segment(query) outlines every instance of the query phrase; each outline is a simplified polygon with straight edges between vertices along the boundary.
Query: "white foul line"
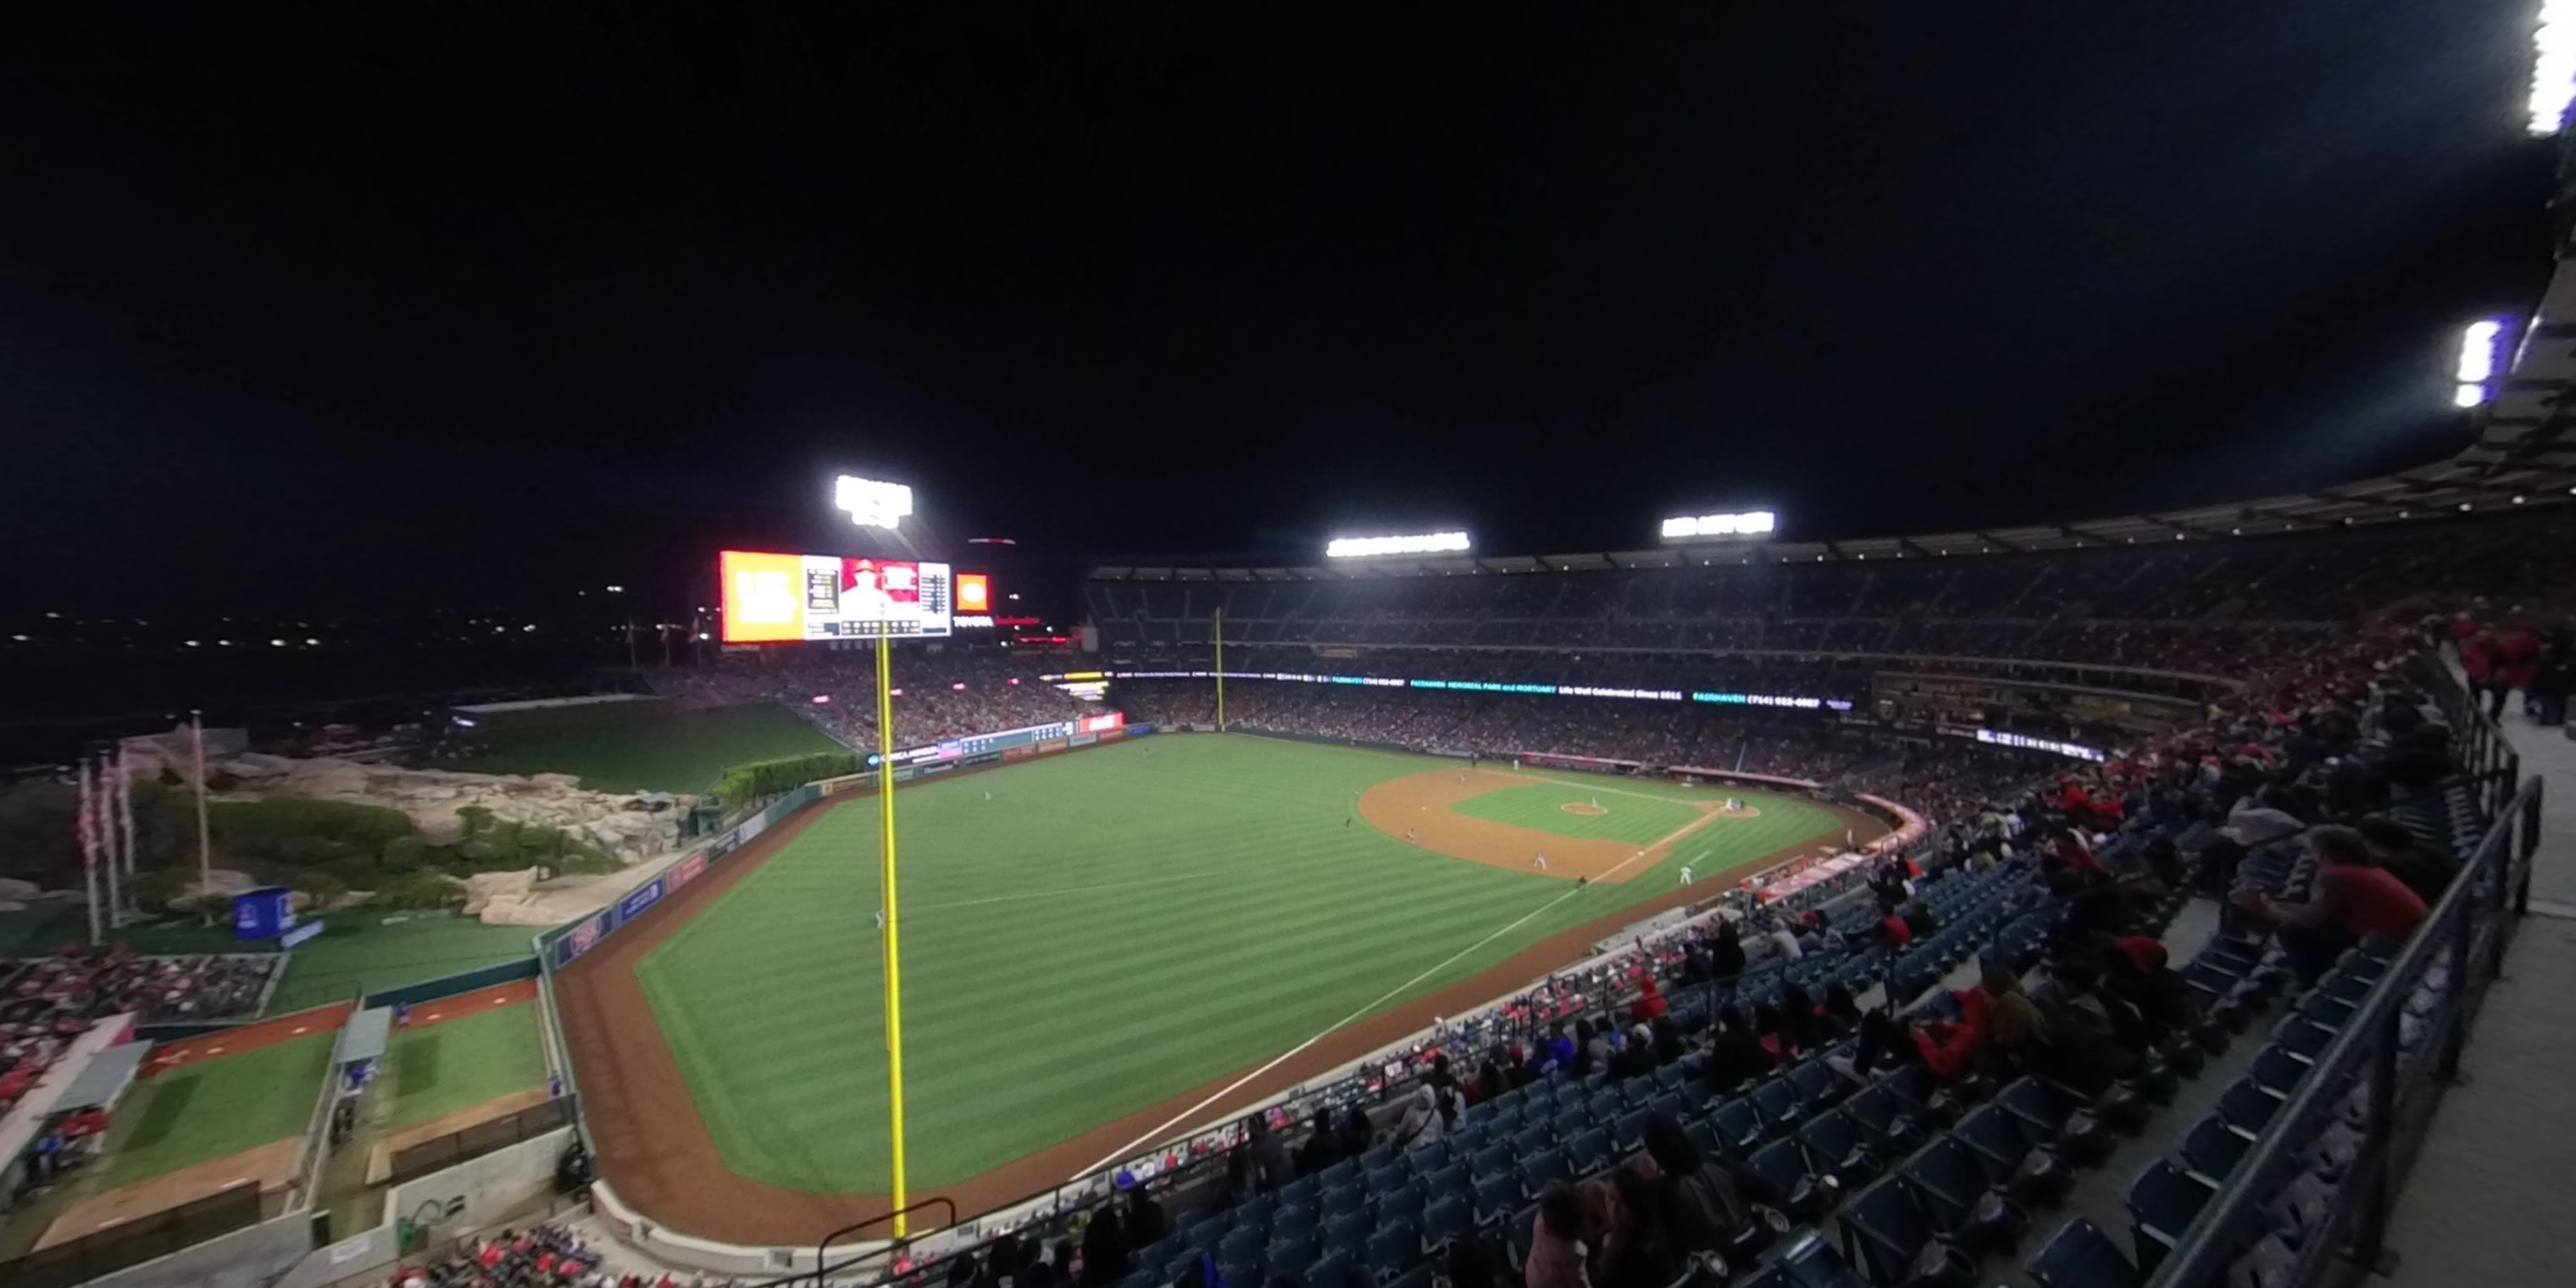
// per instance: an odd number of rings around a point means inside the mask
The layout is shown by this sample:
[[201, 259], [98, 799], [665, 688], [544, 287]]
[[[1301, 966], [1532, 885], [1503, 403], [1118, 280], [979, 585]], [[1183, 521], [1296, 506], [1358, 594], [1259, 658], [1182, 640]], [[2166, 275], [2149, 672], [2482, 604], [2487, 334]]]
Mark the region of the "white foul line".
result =
[[1011, 901], [1079, 894], [1097, 891], [1149, 886], [1206, 878], [1218, 874], [1211, 872], [1201, 872], [1153, 879], [1018, 893], [976, 899], [919, 905], [906, 911], [914, 914], [929, 910], [969, 907]]
[[[1576, 886], [1400, 985], [1223, 1088], [1074, 1175], [1080, 1177], [1131, 1155], [1137, 1148], [1162, 1139], [1171, 1128], [1208, 1108], [1344, 1027], [1362, 1019], [1382, 1005], [1462, 959], [1589, 888], [1583, 884]], [[1594, 879], [1605, 880], [1640, 857], [1631, 855]]]

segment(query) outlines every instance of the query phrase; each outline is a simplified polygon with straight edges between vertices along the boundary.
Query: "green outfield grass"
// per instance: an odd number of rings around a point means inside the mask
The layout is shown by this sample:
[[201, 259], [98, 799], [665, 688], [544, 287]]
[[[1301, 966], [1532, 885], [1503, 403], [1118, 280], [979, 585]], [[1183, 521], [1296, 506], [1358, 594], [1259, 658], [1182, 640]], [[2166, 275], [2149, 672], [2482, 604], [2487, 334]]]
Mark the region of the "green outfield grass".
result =
[[[1680, 854], [1632, 882], [1588, 885], [1435, 855], [1346, 820], [1353, 794], [1383, 780], [1455, 763], [1243, 736], [1185, 735], [1150, 738], [907, 789], [898, 795], [910, 1176], [916, 1190], [955, 1182], [1268, 1059], [1346, 1021], [1477, 973], [1530, 943], [1669, 891], [1684, 861], [1707, 876], [1799, 841], [1781, 832], [1807, 808], [1813, 837], [1840, 831], [1831, 816], [1774, 796], [1741, 792], [1778, 824], [1713, 823]], [[881, 1192], [888, 1187], [874, 802], [836, 807], [642, 960], [637, 973], [728, 1166], [746, 1176], [809, 1192]], [[1688, 821], [1688, 811], [1641, 797], [1635, 803], [1674, 813], [1657, 835]]]
[[306, 1129], [316, 1108], [337, 1034], [334, 1030], [223, 1057], [193, 1062], [140, 1082], [115, 1111], [94, 1188], [99, 1191], [130, 1184], [299, 1135]]
[[383, 1125], [387, 1131], [399, 1130], [515, 1092], [546, 1084], [547, 1077], [534, 1004], [489, 1007], [479, 1013], [397, 1033], [388, 1044], [386, 1063], [391, 1083], [391, 1113]]
[[630, 719], [565, 728], [490, 731], [483, 753], [442, 767], [497, 774], [565, 773], [579, 776], [583, 787], [604, 792], [657, 791], [704, 794], [727, 766], [838, 749], [839, 745], [790, 711], [765, 703], [687, 711], [657, 710]]

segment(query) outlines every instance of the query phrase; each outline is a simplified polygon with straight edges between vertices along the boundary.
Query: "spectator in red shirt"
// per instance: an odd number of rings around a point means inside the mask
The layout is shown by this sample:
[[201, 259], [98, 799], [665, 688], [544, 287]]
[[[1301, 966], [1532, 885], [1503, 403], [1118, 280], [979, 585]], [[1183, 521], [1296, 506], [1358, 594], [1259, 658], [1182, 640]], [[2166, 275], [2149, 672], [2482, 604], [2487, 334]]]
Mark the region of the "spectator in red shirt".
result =
[[2344, 950], [2373, 935], [2404, 941], [2429, 914], [2427, 903], [2393, 874], [2371, 864], [2367, 844], [2359, 832], [2349, 827], [2326, 826], [2310, 829], [2305, 840], [2319, 861], [2309, 899], [2296, 903], [2277, 902], [2251, 889], [2240, 894], [2239, 903], [2246, 909], [2280, 923], [2279, 938], [2292, 957], [2303, 981], [2314, 982]]

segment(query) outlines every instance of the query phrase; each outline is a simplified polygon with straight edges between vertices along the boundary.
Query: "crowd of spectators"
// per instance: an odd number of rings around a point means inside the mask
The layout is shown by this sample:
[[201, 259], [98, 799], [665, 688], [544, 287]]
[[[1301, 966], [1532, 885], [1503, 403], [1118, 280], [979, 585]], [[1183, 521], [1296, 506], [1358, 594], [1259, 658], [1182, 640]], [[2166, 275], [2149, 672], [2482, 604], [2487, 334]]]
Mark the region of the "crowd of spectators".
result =
[[131, 1012], [144, 1024], [245, 1018], [258, 1013], [280, 954], [209, 955], [160, 957], [138, 955], [123, 943], [97, 948], [66, 946], [57, 955], [24, 961], [0, 961], [0, 1113], [14, 1105], [53, 1062], [94, 1020]]
[[[1465, 1108], [1557, 1069], [1632, 1078], [1687, 1061], [1700, 1099], [1737, 1088], [1823, 1049], [1834, 1072], [1857, 1081], [1909, 1069], [1943, 1084], [2037, 1072], [2065, 1086], [2103, 1094], [2152, 1071], [2194, 1030], [2199, 1002], [2169, 964], [2151, 912], [2189, 884], [2224, 895], [2239, 934], [2273, 935], [2306, 978], [2364, 936], [2407, 937], [2453, 877], [2448, 858], [2396, 821], [2394, 810], [2437, 793], [2463, 773], [2423, 675], [2406, 669], [2421, 640], [2402, 629], [2362, 628], [2258, 672], [2200, 721], [2108, 762], [2032, 761], [1966, 745], [1937, 744], [1874, 773], [1869, 783], [1899, 797], [1936, 798], [1945, 826], [1919, 858], [1874, 869], [1858, 907], [1720, 917], [1549, 980], [1475, 1022], [1437, 1028], [1375, 1081], [1392, 1096], [1246, 1123], [1212, 1201], [1224, 1205], [1374, 1149], [1434, 1143]], [[1690, 1253], [1745, 1248], [1748, 1227], [1785, 1228], [1782, 1196], [1722, 1149], [1710, 1156], [1658, 1115], [1635, 1157], [1538, 1195], [1518, 1275], [1532, 1288], [1671, 1282]], [[2006, 916], [2049, 911], [2047, 940], [2028, 966], [1994, 957], [1935, 1010], [1907, 1012], [1915, 993], [1892, 984], [1864, 999], [1838, 979], [1784, 992], [1784, 1001], [1675, 1022], [1666, 995], [1735, 976], [1760, 958], [1903, 946], [1936, 929], [1913, 892], [1921, 880], [2006, 866]], [[1111, 1285], [1130, 1272], [1129, 1251], [1151, 1244], [1164, 1218], [1138, 1189], [1055, 1261], [1057, 1276]], [[2316, 859], [2305, 890], [2256, 893], [2235, 881], [2235, 864], [2264, 849], [2299, 848]], [[1482, 1239], [1451, 1243], [1450, 1279], [1489, 1288], [1508, 1277]], [[948, 1282], [995, 1280], [993, 1264], [950, 1264]], [[1372, 707], [1336, 702], [1322, 720], [1349, 720]], [[2175, 835], [2209, 838], [2189, 856], [2176, 850]]]
[[1463, 577], [1207, 583], [1093, 581], [1086, 591], [1106, 648], [1148, 658], [1207, 639], [1207, 621], [1222, 607], [1230, 635], [1246, 642], [1447, 648], [1539, 646], [1572, 655], [1588, 648], [2010, 658], [2231, 676], [2266, 667], [2325, 644], [2342, 625], [2424, 595], [2455, 604], [2475, 595], [2536, 610], [2576, 582], [2576, 520], [2556, 510], [2501, 520], [2206, 542], [1807, 564], [1773, 563]]
[[[909, 747], [948, 738], [1074, 719], [1101, 710], [1038, 680], [1044, 668], [1007, 653], [950, 646], [936, 652], [910, 647], [896, 651], [891, 669], [896, 742]], [[713, 666], [652, 671], [647, 678], [655, 691], [690, 707], [776, 702], [796, 711], [847, 745], [872, 748], [877, 743], [875, 652], [868, 650], [837, 651], [811, 646], [725, 655]]]
[[647, 1284], [676, 1286], [690, 1282], [665, 1276], [649, 1279], [634, 1275], [616, 1276], [603, 1269], [599, 1251], [587, 1245], [574, 1231], [555, 1225], [542, 1225], [523, 1231], [507, 1228], [495, 1236], [478, 1239], [448, 1254], [397, 1270], [386, 1282], [386, 1288], [643, 1288]]

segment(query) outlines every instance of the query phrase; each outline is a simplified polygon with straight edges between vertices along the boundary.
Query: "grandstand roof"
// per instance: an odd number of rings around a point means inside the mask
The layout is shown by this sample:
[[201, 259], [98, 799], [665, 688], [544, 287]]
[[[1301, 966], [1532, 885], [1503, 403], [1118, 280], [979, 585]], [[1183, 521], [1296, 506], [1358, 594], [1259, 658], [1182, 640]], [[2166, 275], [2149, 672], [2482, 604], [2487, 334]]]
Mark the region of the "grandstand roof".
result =
[[1527, 555], [1441, 555], [1243, 568], [1103, 565], [1090, 574], [1102, 580], [1256, 582], [1584, 571], [1761, 562], [1782, 563], [1914, 558], [2024, 551], [2052, 551], [2157, 542], [2222, 540], [2249, 535], [2437, 521], [2517, 506], [2576, 503], [2576, 382], [2576, 268], [2563, 258], [2493, 400], [2477, 411], [2478, 438], [2452, 459], [2388, 475], [2249, 501], [2060, 523], [1900, 536], [1802, 542], [1725, 540], [1622, 551]]

